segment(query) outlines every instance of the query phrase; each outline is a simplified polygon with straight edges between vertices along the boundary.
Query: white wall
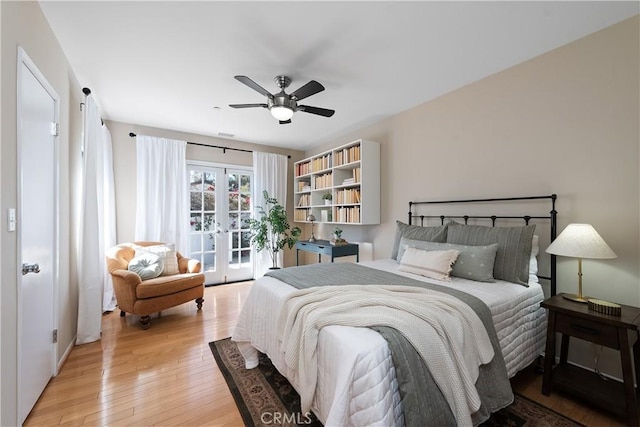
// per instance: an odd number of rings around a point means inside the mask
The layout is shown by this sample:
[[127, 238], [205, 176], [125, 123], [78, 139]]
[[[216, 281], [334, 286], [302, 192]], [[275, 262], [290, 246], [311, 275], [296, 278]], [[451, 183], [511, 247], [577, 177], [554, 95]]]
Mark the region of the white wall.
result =
[[[639, 20], [637, 16], [628, 20], [414, 108], [373, 126], [361, 129], [305, 154], [310, 155], [357, 138], [367, 138], [381, 143], [381, 181], [382, 221], [380, 226], [342, 226], [347, 240], [373, 241], [375, 259], [389, 257], [397, 219], [407, 222], [408, 201], [558, 194], [559, 231], [572, 222], [591, 223], [619, 256], [615, 260], [584, 260], [584, 290], [587, 295], [640, 307], [640, 123]], [[576, 293], [577, 289], [577, 261], [558, 257], [558, 292]], [[593, 345], [571, 346], [570, 359], [593, 368]], [[619, 375], [618, 353], [606, 350], [601, 366], [607, 372]]]
[[[16, 401], [17, 387], [17, 267], [17, 241], [15, 232], [8, 232], [5, 226], [7, 208], [17, 207], [16, 119], [17, 79], [17, 47], [21, 45], [60, 97], [60, 135], [58, 140], [60, 160], [60, 257], [58, 305], [59, 309], [58, 330], [57, 360], [60, 361], [66, 350], [73, 345], [76, 329], [77, 307], [77, 283], [75, 272], [71, 271], [72, 259], [70, 248], [73, 225], [70, 220], [72, 188], [76, 183], [69, 180], [73, 166], [69, 161], [70, 153], [78, 149], [81, 135], [77, 132], [81, 114], [79, 108], [81, 89], [37, 2], [0, 2], [1, 18], [0, 76], [1, 108], [0, 182], [0, 210], [3, 222], [0, 228], [0, 269], [3, 273], [0, 294], [1, 331], [0, 402], [2, 409], [0, 425], [16, 425], [17, 411]], [[38, 310], [37, 306], [29, 309]]]

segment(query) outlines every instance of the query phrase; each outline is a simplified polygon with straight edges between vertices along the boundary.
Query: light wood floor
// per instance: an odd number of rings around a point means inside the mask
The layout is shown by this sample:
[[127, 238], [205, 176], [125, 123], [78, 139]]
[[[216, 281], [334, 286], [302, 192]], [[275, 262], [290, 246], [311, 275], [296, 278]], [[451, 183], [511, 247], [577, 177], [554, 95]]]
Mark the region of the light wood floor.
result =
[[[204, 306], [201, 312], [196, 311], [194, 302], [162, 312], [161, 317], [152, 319], [151, 329], [144, 331], [140, 329], [134, 316], [120, 317], [118, 311], [103, 316], [103, 340], [75, 347], [58, 376], [53, 378], [26, 421], [24, 426], [82, 425], [242, 426], [242, 421], [231, 395], [210, 351], [208, 343], [231, 335], [239, 312], [252, 282], [235, 284], [206, 288]], [[549, 397], [541, 395], [541, 376], [529, 369], [519, 374], [511, 381], [515, 390], [588, 426], [622, 426], [624, 420], [616, 419], [554, 393]]]

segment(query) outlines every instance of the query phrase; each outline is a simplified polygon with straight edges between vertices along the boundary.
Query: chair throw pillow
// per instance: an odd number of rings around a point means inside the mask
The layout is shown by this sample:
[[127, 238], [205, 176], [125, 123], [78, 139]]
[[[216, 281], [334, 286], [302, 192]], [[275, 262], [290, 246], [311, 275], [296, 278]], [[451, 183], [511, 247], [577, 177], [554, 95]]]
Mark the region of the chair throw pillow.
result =
[[144, 246], [135, 246], [136, 256], [141, 253], [148, 252], [158, 255], [163, 262], [164, 267], [161, 275], [164, 276], [179, 274], [179, 270], [177, 256], [177, 252], [174, 244], [162, 244], [164, 245]]
[[405, 250], [398, 269], [402, 271], [420, 275], [430, 278], [445, 281], [450, 281], [450, 274], [453, 264], [456, 260], [459, 254], [458, 250], [434, 251], [427, 251], [420, 249], [410, 247]]
[[159, 276], [163, 270], [163, 262], [157, 254], [146, 252], [134, 257], [128, 264], [128, 270], [138, 274], [143, 281], [155, 278]]

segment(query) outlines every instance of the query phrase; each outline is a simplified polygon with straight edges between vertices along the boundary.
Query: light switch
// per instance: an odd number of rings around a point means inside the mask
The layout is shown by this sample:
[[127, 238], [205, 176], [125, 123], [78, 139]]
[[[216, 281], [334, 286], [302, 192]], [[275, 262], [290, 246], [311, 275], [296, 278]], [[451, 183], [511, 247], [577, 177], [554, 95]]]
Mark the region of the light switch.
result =
[[14, 208], [9, 208], [8, 211], [8, 231], [12, 232], [16, 230], [16, 209]]

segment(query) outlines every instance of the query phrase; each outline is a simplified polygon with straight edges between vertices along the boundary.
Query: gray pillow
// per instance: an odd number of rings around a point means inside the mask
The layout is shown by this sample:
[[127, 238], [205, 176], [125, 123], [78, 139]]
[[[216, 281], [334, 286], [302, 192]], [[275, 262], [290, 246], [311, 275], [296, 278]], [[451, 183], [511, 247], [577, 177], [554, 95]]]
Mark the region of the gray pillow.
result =
[[496, 256], [493, 274], [494, 278], [528, 286], [530, 256], [535, 225], [531, 225], [519, 227], [498, 227], [456, 224], [458, 223], [448, 223], [447, 242], [474, 246], [487, 245], [495, 243], [499, 244]]
[[480, 246], [472, 246], [449, 243], [439, 243], [414, 240], [403, 238], [401, 240], [398, 256], [398, 260], [402, 259], [402, 255], [407, 247], [412, 247], [432, 251], [456, 250], [460, 253], [454, 264], [450, 275], [471, 280], [483, 282], [494, 282], [493, 272], [496, 255], [499, 244], [495, 244]]
[[150, 252], [146, 252], [133, 258], [128, 265], [128, 270], [138, 274], [142, 280], [147, 280], [159, 277], [163, 270], [163, 262], [158, 255]]
[[404, 238], [423, 241], [439, 242], [442, 243], [446, 242], [447, 234], [447, 224], [441, 226], [425, 227], [406, 224], [400, 221], [396, 221], [397, 226], [391, 258], [394, 259], [398, 259], [398, 252], [401, 238], [406, 237]]

